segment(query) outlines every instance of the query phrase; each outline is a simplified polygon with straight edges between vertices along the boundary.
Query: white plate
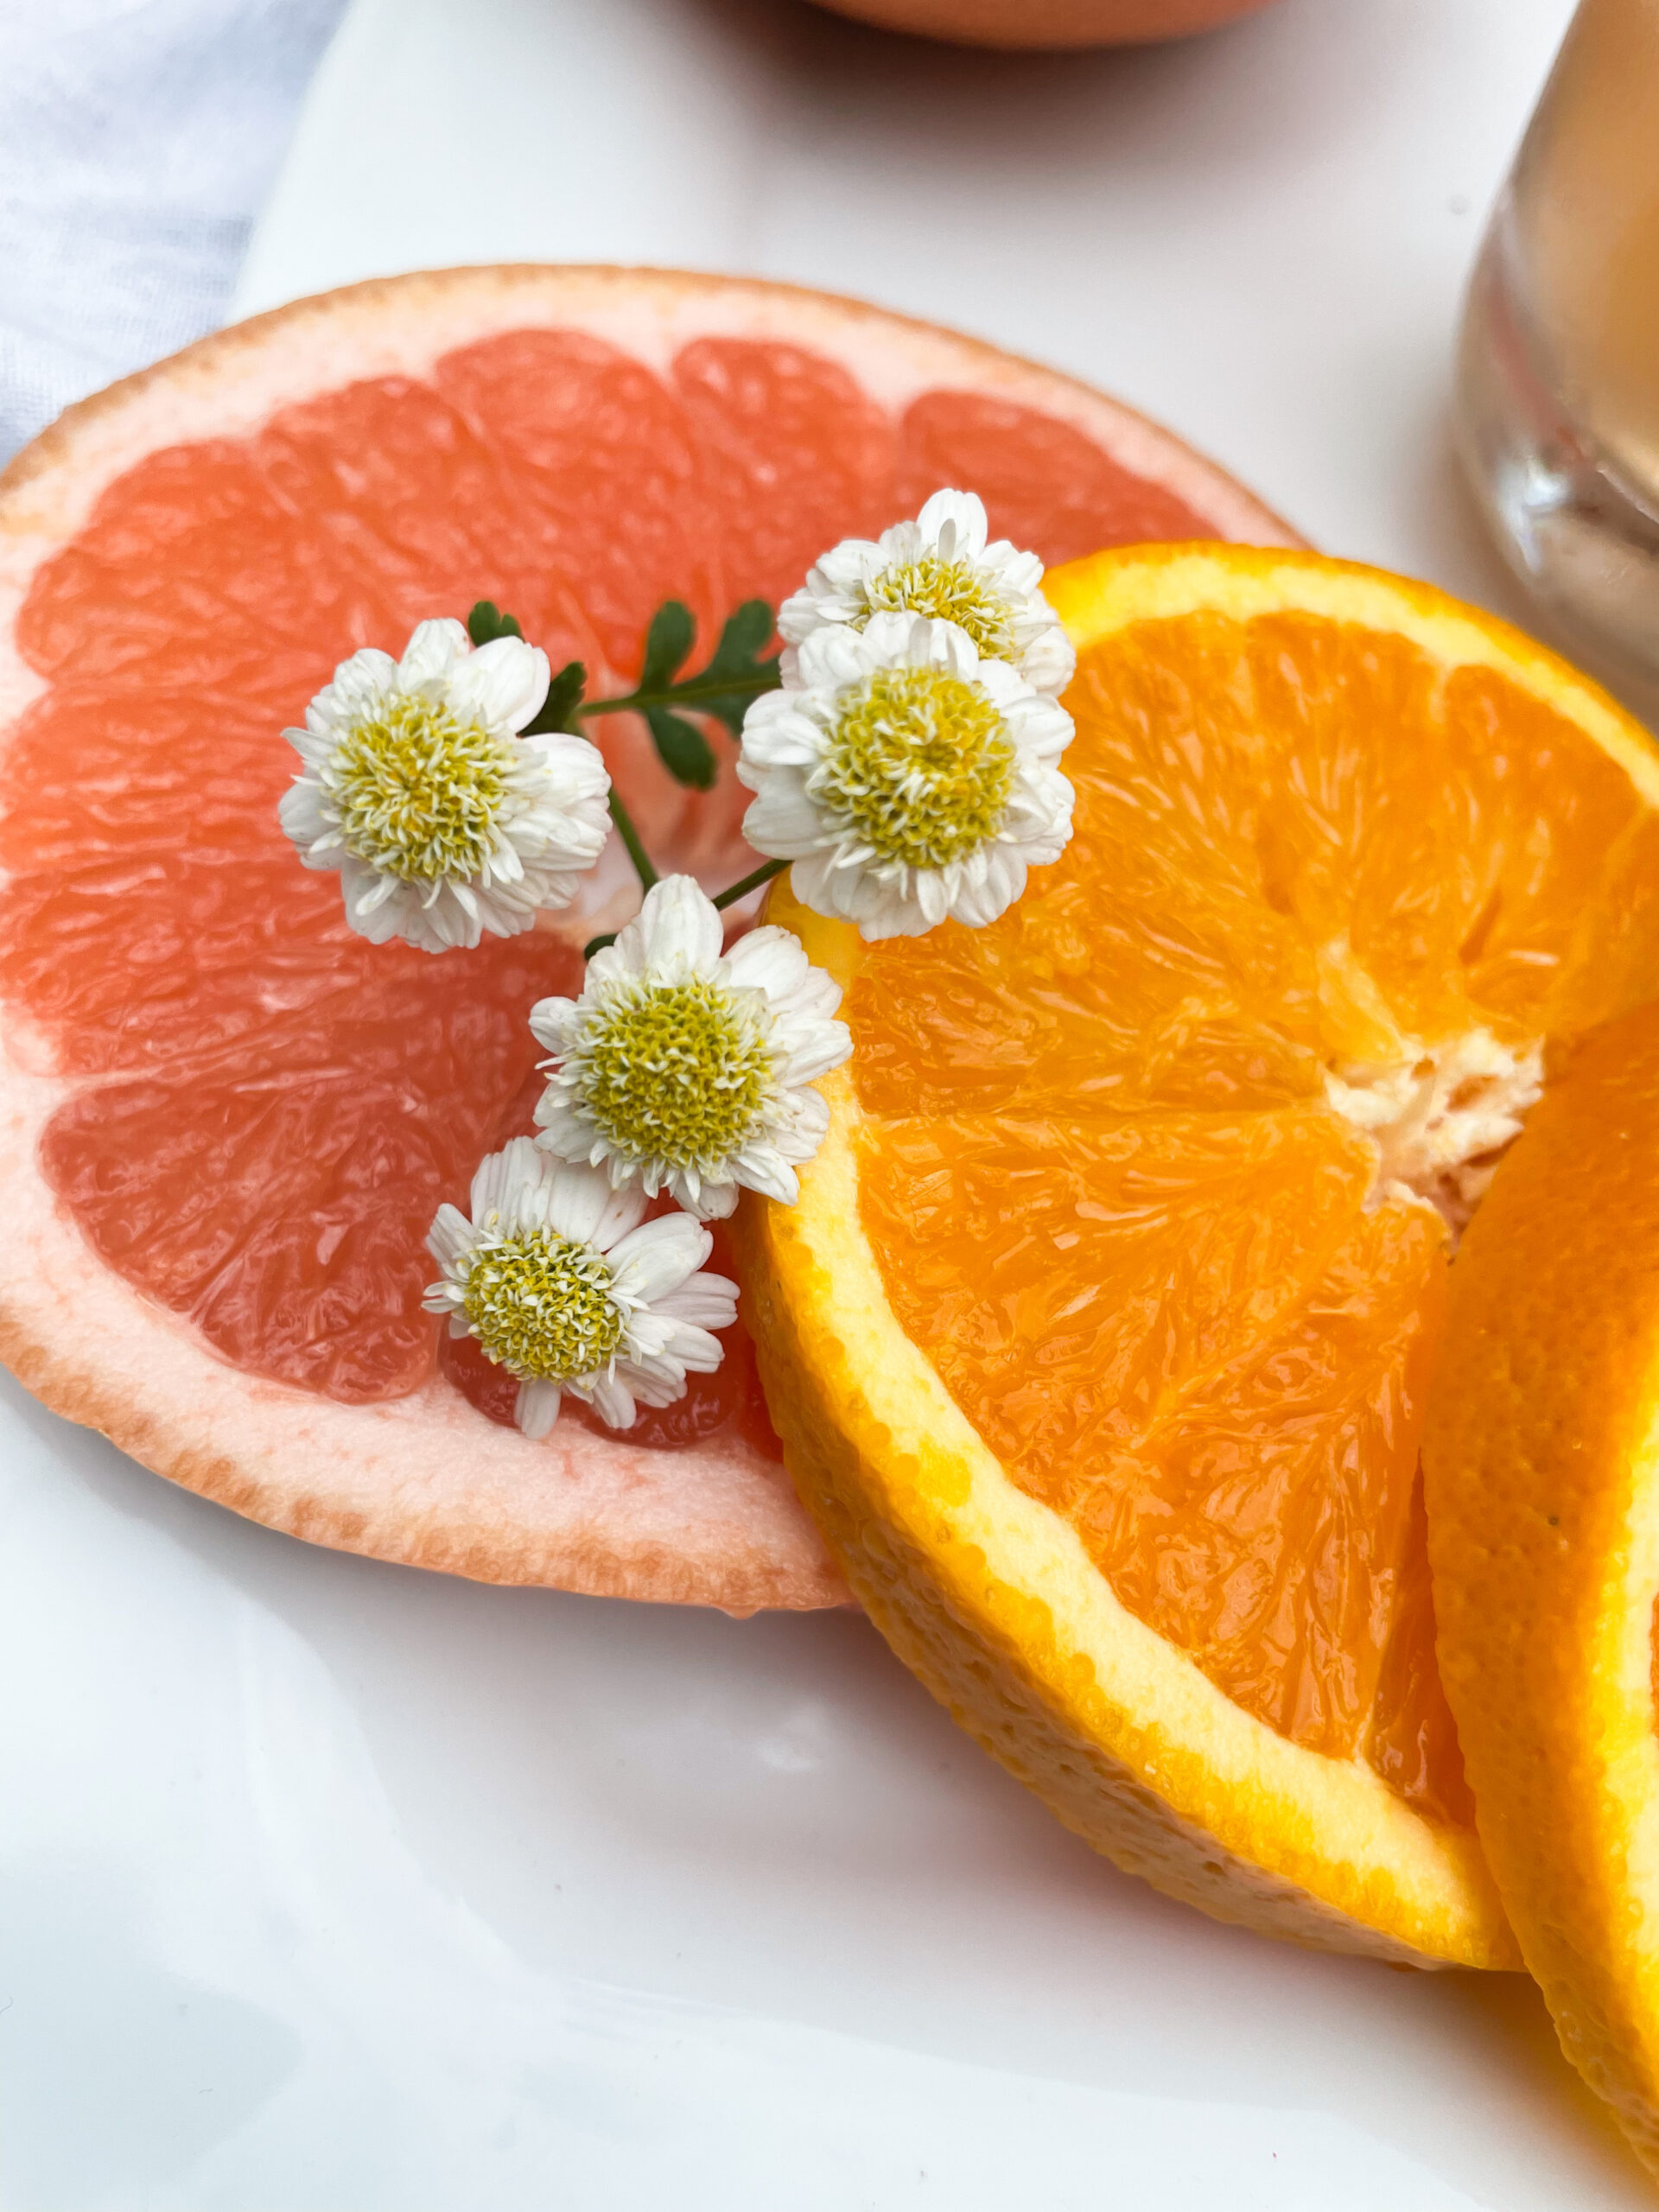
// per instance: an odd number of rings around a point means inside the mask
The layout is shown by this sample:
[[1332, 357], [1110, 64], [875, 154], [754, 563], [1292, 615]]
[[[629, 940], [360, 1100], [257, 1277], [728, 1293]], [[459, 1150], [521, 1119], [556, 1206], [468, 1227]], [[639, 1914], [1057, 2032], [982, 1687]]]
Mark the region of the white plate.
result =
[[[7, 2212], [703, 2212], [1204, 2207], [1358, 2212], [1638, 2207], [1650, 2201], [1521, 1979], [1420, 1975], [1311, 1956], [1211, 1925], [1097, 1862], [964, 1741], [852, 1616], [751, 1621], [467, 1586], [307, 1549], [159, 1482], [0, 1384], [5, 1712], [0, 2164]], [[1567, 13], [1566, 0], [1299, 0], [1201, 48], [1048, 62], [951, 54], [737, 0], [360, 0], [325, 68], [244, 282], [246, 307], [378, 270], [505, 255], [682, 261], [799, 277], [957, 322], [1092, 377], [1156, 411], [1235, 467], [1321, 542], [1492, 596], [1497, 583], [1451, 489], [1439, 416], [1457, 287], [1486, 199]]]

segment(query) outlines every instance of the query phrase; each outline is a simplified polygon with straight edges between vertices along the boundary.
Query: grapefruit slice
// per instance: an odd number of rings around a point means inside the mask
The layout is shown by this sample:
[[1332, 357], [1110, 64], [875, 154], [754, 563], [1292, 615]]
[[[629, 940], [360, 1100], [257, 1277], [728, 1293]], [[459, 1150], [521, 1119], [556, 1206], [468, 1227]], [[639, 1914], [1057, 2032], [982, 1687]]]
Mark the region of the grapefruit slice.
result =
[[1659, 1586], [1659, 1005], [1646, 1005], [1601, 1031], [1561, 1074], [1497, 1175], [1453, 1272], [1443, 1360], [1458, 1387], [1436, 1391], [1424, 1443], [1441, 1662], [1476, 1795], [1480, 1835], [1526, 1960], [1549, 2003], [1566, 2055], [1613, 2108], [1640, 2156], [1659, 2175], [1659, 1736], [1655, 1730]]
[[856, 1592], [902, 1658], [1061, 1817], [1125, 1866], [1217, 1916], [1331, 1947], [1429, 1962], [1512, 1966], [1516, 1954], [1476, 1840], [1455, 1732], [1437, 1676], [1417, 1454], [1453, 1237], [1536, 1091], [1540, 1058], [1659, 986], [1659, 764], [1637, 727], [1565, 666], [1500, 625], [1424, 588], [1313, 556], [1226, 548], [1141, 548], [1072, 564], [1045, 582], [1076, 644], [1073, 841], [998, 923], [874, 945], [777, 896], [772, 908], [845, 983], [855, 1057], [831, 1081], [833, 1128], [792, 1211], [755, 1205], [744, 1217], [744, 1279], [767, 1394], [794, 1474]]
[[[436, 1367], [436, 1325], [420, 1308], [427, 1224], [534, 1097], [529, 1005], [572, 986], [582, 938], [620, 920], [634, 897], [619, 855], [558, 929], [438, 958], [351, 937], [333, 883], [300, 870], [276, 823], [292, 762], [280, 734], [344, 655], [367, 643], [400, 647], [416, 620], [494, 598], [558, 661], [584, 658], [600, 692], [628, 688], [651, 613], [669, 595], [693, 607], [705, 641], [744, 598], [779, 599], [837, 537], [879, 530], [944, 482], [979, 490], [997, 528], [1055, 562], [1111, 541], [1208, 532], [1282, 541], [1284, 527], [1236, 486], [1161, 431], [1084, 387], [961, 338], [855, 304], [775, 286], [639, 271], [514, 268], [399, 278], [307, 302], [219, 335], [73, 410], [10, 467], [0, 492], [0, 1191], [12, 1236], [0, 1300], [0, 1352], [36, 1393], [164, 1473], [272, 1525], [317, 1541], [474, 1576], [751, 1609], [842, 1602], [845, 1590], [783, 1478], [741, 1343], [711, 1385], [620, 1440], [568, 1424], [535, 1446], [500, 1421], [499, 1391], [459, 1354]], [[659, 861], [724, 883], [743, 865], [735, 778], [690, 802], [619, 716], [601, 729], [614, 774]]]

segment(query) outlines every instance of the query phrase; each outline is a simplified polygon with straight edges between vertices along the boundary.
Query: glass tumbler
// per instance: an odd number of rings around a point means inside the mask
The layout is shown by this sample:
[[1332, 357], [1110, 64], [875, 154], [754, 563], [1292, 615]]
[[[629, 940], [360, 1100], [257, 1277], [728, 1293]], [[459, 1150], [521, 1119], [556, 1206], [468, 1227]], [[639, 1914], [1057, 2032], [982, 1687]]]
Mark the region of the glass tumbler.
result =
[[1566, 641], [1618, 675], [1659, 685], [1659, 0], [1581, 0], [1493, 215], [1470, 284], [1459, 351], [1457, 430], [1465, 465], [1500, 548]]

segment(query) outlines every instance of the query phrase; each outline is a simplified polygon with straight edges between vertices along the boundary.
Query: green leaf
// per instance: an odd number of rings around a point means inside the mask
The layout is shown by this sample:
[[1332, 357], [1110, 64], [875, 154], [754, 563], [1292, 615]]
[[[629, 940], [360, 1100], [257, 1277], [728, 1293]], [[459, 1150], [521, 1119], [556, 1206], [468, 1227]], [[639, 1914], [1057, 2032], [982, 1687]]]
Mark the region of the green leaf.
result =
[[482, 600], [474, 604], [467, 620], [467, 628], [473, 645], [477, 647], [502, 636], [523, 637], [519, 622], [510, 613], [505, 613], [491, 601]]
[[[734, 738], [741, 734], [745, 709], [753, 697], [778, 685], [779, 656], [762, 661], [759, 657], [773, 630], [773, 612], [766, 601], [756, 598], [742, 603], [726, 621], [715, 652], [695, 682], [698, 708], [721, 719]], [[722, 677], [732, 683], [733, 689], [721, 689]]]
[[644, 710], [658, 754], [670, 773], [681, 784], [700, 790], [709, 790], [715, 780], [715, 755], [703, 736], [691, 723], [662, 706], [651, 706]]
[[753, 599], [740, 604], [725, 623], [718, 645], [704, 672], [716, 674], [746, 672], [755, 664], [760, 651], [772, 634], [774, 620], [772, 610], [765, 600]]
[[725, 623], [713, 657], [703, 669], [690, 677], [677, 674], [691, 652], [696, 634], [695, 619], [682, 602], [670, 600], [657, 612], [647, 633], [642, 669], [637, 688], [624, 696], [587, 702], [579, 708], [583, 717], [626, 711], [648, 713], [653, 709], [684, 708], [718, 717], [735, 737], [741, 731], [745, 708], [754, 696], [779, 687], [779, 656], [762, 660], [757, 658], [774, 626], [772, 609], [764, 600], [745, 601]]
[[648, 629], [637, 693], [642, 695], [668, 691], [690, 653], [695, 639], [696, 626], [691, 611], [682, 602], [671, 599], [658, 610]]
[[586, 680], [586, 666], [579, 660], [571, 660], [552, 677], [544, 705], [521, 734], [525, 735], [569, 731], [582, 695]]

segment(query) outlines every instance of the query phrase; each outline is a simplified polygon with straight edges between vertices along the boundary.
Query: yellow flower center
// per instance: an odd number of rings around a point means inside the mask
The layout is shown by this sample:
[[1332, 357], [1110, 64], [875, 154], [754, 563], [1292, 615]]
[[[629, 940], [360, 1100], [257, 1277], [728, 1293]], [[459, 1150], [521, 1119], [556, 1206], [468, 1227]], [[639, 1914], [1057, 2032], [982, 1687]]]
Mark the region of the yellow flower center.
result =
[[767, 1046], [716, 985], [702, 978], [673, 985], [641, 983], [626, 988], [597, 1013], [583, 1035], [579, 1055], [582, 1099], [600, 1132], [613, 1148], [635, 1160], [656, 1159], [679, 1168], [711, 1166], [737, 1149], [755, 1123], [770, 1085], [773, 1063]]
[[899, 563], [881, 571], [865, 586], [866, 615], [855, 625], [861, 630], [872, 613], [887, 611], [910, 611], [930, 618], [949, 620], [966, 631], [982, 656], [1009, 660], [1016, 658], [1009, 604], [988, 587], [970, 562], [944, 560], [931, 552], [912, 562]]
[[904, 666], [879, 671], [842, 694], [840, 717], [830, 752], [811, 779], [813, 795], [842, 817], [880, 858], [920, 868], [937, 868], [969, 855], [997, 833], [1003, 819], [1014, 780], [1017, 756], [997, 708], [982, 687], [932, 667]]
[[489, 1359], [521, 1379], [566, 1383], [603, 1366], [621, 1340], [626, 1321], [612, 1295], [613, 1274], [605, 1258], [583, 1244], [543, 1229], [480, 1246], [470, 1264], [464, 1294], [465, 1309], [474, 1335]]
[[403, 880], [423, 883], [477, 877], [493, 850], [514, 757], [509, 743], [416, 696], [391, 699], [379, 717], [357, 724], [341, 741], [328, 770], [327, 785], [339, 813], [342, 842], [352, 855]]

